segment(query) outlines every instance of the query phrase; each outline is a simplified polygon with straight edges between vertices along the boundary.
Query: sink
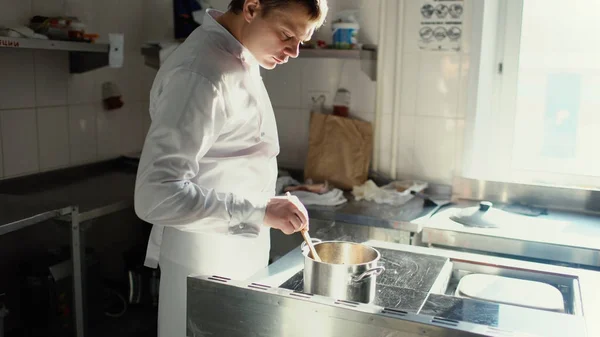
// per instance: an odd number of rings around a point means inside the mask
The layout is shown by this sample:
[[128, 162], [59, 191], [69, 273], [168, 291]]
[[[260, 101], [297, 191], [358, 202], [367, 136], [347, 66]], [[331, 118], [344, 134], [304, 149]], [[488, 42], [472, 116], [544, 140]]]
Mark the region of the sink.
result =
[[[551, 287], [559, 292], [562, 297], [562, 307], [559, 311], [571, 315], [583, 316], [579, 287], [579, 282], [577, 278], [572, 276], [548, 273], [532, 270], [520, 269], [508, 266], [492, 265], [468, 261], [456, 260], [451, 259], [451, 272], [447, 275], [439, 275], [440, 278], [448, 278], [442, 281], [446, 285], [436, 290], [432, 288], [432, 294], [443, 295], [458, 298], [468, 296], [461, 296], [457, 290], [462, 280], [469, 276], [467, 279], [477, 275], [497, 276], [505, 279], [509, 281], [513, 279], [516, 284], [523, 280], [524, 284], [533, 285], [533, 281], [538, 285]], [[479, 298], [478, 301], [484, 301]]]

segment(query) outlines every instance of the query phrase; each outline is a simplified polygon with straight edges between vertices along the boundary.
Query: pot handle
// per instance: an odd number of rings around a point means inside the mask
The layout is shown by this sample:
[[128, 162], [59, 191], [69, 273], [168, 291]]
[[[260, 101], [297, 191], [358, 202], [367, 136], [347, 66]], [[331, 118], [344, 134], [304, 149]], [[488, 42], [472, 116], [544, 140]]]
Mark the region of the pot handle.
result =
[[359, 282], [371, 277], [374, 277], [379, 275], [385, 271], [385, 267], [381, 266], [379, 266], [368, 270], [357, 276], [353, 276], [352, 279], [353, 282]]
[[[306, 243], [304, 240], [301, 245], [301, 250], [303, 251], [308, 248]], [[319, 243], [323, 241], [317, 238], [311, 238], [311, 242], [315, 243]]]

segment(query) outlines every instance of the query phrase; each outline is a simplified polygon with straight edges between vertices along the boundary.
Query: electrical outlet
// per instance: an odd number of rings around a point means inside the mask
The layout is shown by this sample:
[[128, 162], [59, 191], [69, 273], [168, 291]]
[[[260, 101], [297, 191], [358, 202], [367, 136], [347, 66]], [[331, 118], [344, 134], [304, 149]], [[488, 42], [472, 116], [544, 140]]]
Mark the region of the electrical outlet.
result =
[[331, 99], [331, 95], [330, 92], [326, 91], [308, 91], [307, 96], [305, 100], [306, 108], [310, 108], [309, 109], [313, 107], [313, 105], [318, 105], [320, 101], [321, 102], [323, 103], [323, 108], [325, 108], [330, 107], [332, 103]]

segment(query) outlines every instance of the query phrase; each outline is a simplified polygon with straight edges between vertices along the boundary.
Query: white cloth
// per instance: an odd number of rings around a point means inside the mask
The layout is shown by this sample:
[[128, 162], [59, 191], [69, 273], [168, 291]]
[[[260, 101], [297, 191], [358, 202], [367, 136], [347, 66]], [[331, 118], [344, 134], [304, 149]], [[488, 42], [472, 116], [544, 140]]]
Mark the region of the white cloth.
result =
[[[332, 206], [336, 206], [347, 202], [347, 200], [344, 196], [342, 190], [335, 188], [325, 193], [321, 194], [305, 191], [291, 191], [290, 194], [296, 196], [304, 206], [313, 205]], [[285, 187], [290, 186], [297, 186], [301, 183], [289, 176], [282, 176], [277, 179], [276, 186], [276, 193], [283, 196]]]
[[413, 198], [411, 191], [420, 192], [424, 190], [428, 185], [427, 183], [418, 181], [394, 181], [382, 187], [378, 187], [372, 180], [368, 180], [362, 185], [353, 187], [352, 193], [357, 201], [362, 200], [366, 200], [384, 204], [389, 204], [398, 206], [404, 204]]
[[325, 193], [321, 194], [305, 191], [291, 191], [290, 194], [294, 195], [300, 200], [302, 204], [306, 206], [311, 205], [334, 206], [340, 205], [346, 203], [347, 201], [343, 194], [342, 190], [335, 188]]
[[[166, 301], [171, 297], [185, 300], [185, 289], [178, 282], [188, 274], [217, 274], [232, 278], [245, 278], [268, 263], [270, 241], [269, 228], [262, 225], [267, 200], [274, 195], [277, 172], [276, 156], [279, 152], [278, 135], [273, 111], [259, 71], [259, 65], [247, 49], [213, 18], [221, 14], [215, 10], [207, 10], [203, 25], [196, 29], [169, 57], [158, 72], [150, 93], [150, 111], [152, 122], [145, 141], [139, 164], [135, 190], [135, 208], [137, 216], [153, 225], [147, 251], [145, 265], [151, 267], [176, 263], [180, 274], [167, 276], [161, 280], [160, 300]], [[159, 324], [169, 328], [159, 329], [159, 337], [185, 337], [185, 326], [171, 324], [174, 317], [186, 316], [186, 304], [183, 300], [167, 311], [159, 309]]]

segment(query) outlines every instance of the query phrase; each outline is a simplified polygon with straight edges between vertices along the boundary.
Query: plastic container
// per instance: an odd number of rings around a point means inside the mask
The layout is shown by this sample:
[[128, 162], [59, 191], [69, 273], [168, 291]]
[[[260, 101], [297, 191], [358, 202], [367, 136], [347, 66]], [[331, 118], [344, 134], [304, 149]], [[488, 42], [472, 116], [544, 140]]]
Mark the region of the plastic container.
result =
[[336, 49], [352, 49], [356, 47], [358, 43], [357, 38], [358, 32], [360, 27], [359, 23], [343, 22], [332, 23], [333, 35], [333, 47]]

